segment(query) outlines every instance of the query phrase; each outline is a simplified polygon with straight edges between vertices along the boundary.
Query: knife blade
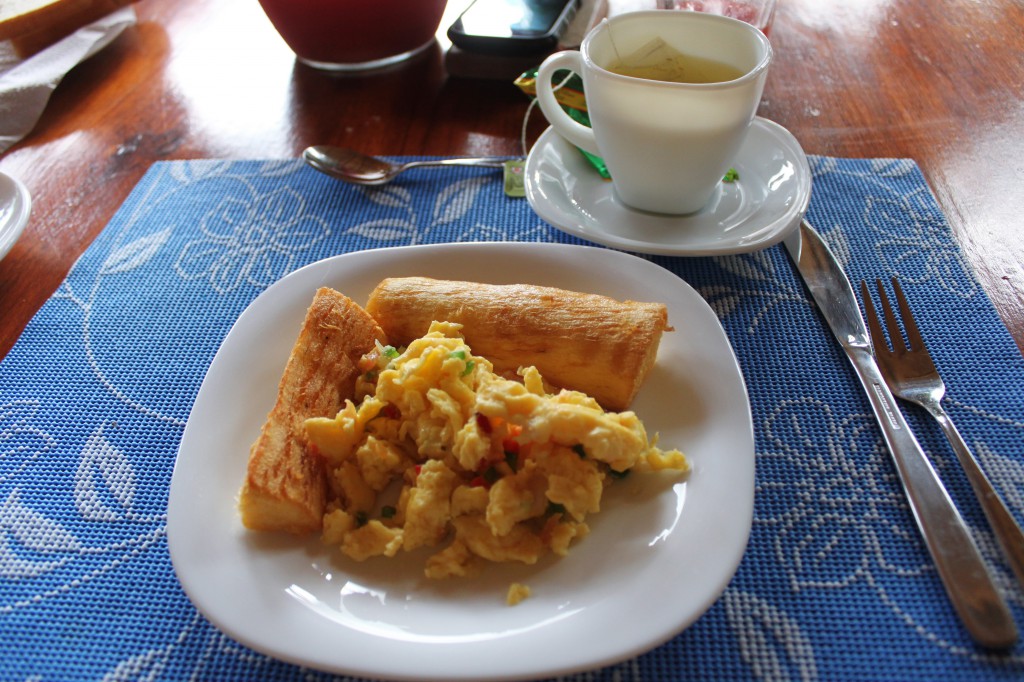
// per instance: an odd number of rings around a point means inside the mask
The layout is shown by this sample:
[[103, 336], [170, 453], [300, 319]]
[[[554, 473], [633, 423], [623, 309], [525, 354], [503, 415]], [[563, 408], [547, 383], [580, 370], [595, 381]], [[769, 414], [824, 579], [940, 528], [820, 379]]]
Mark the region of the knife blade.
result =
[[804, 220], [798, 229], [785, 240], [785, 245], [796, 268], [830, 329], [847, 355], [868, 398], [893, 460], [917, 525], [956, 612], [974, 640], [985, 647], [1006, 648], [1017, 642], [1017, 630], [1008, 606], [998, 590], [964, 521], [897, 406], [874, 359], [870, 338], [851, 285], [836, 257], [810, 223]]

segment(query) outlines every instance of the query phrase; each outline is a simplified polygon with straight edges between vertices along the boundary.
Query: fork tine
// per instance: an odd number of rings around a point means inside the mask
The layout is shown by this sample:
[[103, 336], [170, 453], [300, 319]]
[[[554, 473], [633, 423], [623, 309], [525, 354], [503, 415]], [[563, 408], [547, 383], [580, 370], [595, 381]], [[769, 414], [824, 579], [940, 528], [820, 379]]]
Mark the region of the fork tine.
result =
[[885, 290], [883, 282], [879, 279], [876, 279], [876, 284], [888, 331], [892, 348], [895, 353], [899, 354], [907, 350], [906, 345], [903, 341], [903, 336], [899, 321], [895, 314]]
[[883, 330], [869, 290], [866, 282], [863, 279], [860, 283], [862, 300], [865, 308], [866, 315], [869, 332], [876, 354], [883, 351], [888, 352], [888, 348]]
[[925, 345], [907, 300], [897, 278], [893, 277], [891, 279], [898, 306], [900, 310], [910, 349], [924, 349]]

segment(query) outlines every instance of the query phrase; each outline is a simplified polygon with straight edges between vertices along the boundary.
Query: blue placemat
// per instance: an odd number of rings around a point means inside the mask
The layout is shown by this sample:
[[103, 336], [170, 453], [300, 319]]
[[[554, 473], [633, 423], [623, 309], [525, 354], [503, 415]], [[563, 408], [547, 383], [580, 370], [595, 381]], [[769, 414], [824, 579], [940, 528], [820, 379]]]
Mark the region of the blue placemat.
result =
[[[576, 242], [539, 220], [524, 200], [508, 199], [495, 173], [469, 169], [411, 174], [400, 184], [370, 190], [339, 184], [290, 161], [171, 161], [154, 165], [0, 365], [0, 680], [318, 680], [330, 677], [269, 659], [233, 643], [198, 615], [175, 581], [165, 541], [167, 491], [179, 439], [206, 368], [236, 316], [268, 285], [299, 266], [334, 254], [384, 246], [475, 240]], [[695, 286], [716, 310], [736, 350], [751, 393], [757, 452], [755, 518], [748, 552], [725, 595], [696, 624], [671, 642], [634, 660], [574, 679], [628, 680], [681, 679], [1022, 679], [1024, 645], [1001, 655], [976, 648], [956, 620], [918, 536], [877, 430], [847, 362], [824, 328], [780, 245], [758, 253], [716, 258], [651, 258]], [[899, 274], [949, 388], [948, 409], [1018, 517], [1024, 516], [1024, 369], [1021, 355], [972, 275], [916, 166], [908, 160], [846, 160], [811, 158], [815, 185], [809, 216], [843, 261], [852, 280]], [[905, 410], [968, 521], [1024, 626], [1024, 592], [1015, 585], [954, 458], [936, 426], [910, 407]]]

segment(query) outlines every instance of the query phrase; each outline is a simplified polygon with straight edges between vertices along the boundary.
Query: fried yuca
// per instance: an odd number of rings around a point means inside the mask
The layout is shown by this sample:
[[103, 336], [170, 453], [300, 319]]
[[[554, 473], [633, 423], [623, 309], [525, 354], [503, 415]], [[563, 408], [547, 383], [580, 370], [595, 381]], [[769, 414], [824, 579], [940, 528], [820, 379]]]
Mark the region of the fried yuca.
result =
[[355, 402], [349, 400], [334, 418], [313, 418], [304, 422], [310, 446], [326, 465], [330, 501], [324, 516], [323, 539], [357, 561], [431, 546], [441, 548], [426, 561], [425, 576], [432, 578], [472, 575], [487, 561], [534, 563], [547, 552], [564, 555], [573, 541], [588, 534], [587, 515], [599, 511], [603, 489], [630, 471], [671, 469], [686, 475], [690, 464], [679, 450], [662, 450], [648, 438], [644, 426], [633, 412], [606, 412], [595, 399], [575, 390], [548, 393], [536, 367], [522, 368], [520, 382], [496, 375], [489, 360], [474, 354], [457, 323], [434, 322], [424, 336], [411, 342], [403, 352], [380, 345], [364, 359]]
[[670, 330], [665, 304], [616, 300], [605, 296], [526, 284], [499, 285], [412, 277], [383, 279], [371, 294], [365, 307], [394, 345], [404, 345], [425, 334], [432, 321], [442, 320], [462, 324], [465, 339], [477, 352], [490, 360], [499, 374], [513, 374], [522, 366], [536, 366], [551, 385], [582, 391], [610, 410], [627, 410], [655, 362], [662, 333]]

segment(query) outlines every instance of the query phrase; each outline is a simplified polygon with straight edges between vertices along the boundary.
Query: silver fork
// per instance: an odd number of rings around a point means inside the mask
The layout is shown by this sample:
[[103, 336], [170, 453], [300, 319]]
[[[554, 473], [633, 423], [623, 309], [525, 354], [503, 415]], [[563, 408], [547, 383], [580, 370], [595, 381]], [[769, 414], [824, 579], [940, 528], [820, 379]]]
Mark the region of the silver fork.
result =
[[903, 321], [908, 344], [904, 344], [898, 318], [893, 310], [881, 280], [875, 281], [893, 349], [889, 350], [882, 327], [874, 306], [866, 282], [861, 282], [861, 291], [876, 358], [889, 389], [900, 398], [919, 405], [928, 411], [940, 425], [961, 464], [1004, 553], [1020, 584], [1024, 587], [1024, 533], [989, 480], [941, 403], [945, 393], [945, 386], [925, 345], [898, 280], [893, 276], [892, 284]]

